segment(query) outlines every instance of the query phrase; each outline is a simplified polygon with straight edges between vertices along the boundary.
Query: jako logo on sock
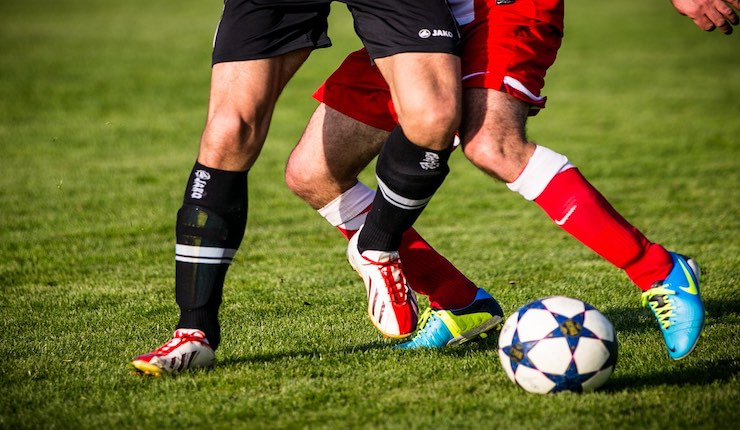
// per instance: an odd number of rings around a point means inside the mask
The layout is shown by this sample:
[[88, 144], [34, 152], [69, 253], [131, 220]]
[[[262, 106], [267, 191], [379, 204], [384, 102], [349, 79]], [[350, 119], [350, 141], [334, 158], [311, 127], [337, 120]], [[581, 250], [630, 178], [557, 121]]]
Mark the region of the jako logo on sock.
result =
[[424, 160], [419, 163], [421, 167], [425, 170], [434, 170], [440, 166], [440, 159], [439, 155], [431, 152], [425, 152], [425, 156]]
[[197, 170], [194, 172], [194, 176], [193, 182], [191, 188], [191, 198], [197, 199], [201, 199], [205, 192], [206, 181], [210, 179], [211, 177], [210, 173], [206, 171], [202, 170]]

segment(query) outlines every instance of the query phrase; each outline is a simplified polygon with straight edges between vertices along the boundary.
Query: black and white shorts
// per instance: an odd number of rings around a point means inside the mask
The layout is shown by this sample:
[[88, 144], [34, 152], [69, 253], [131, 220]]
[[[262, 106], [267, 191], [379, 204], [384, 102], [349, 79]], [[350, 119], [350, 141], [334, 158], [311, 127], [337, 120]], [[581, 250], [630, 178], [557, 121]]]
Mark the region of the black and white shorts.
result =
[[[213, 63], [269, 58], [304, 48], [316, 49], [331, 46], [327, 31], [331, 0], [226, 0], [222, 17], [214, 39]], [[457, 55], [460, 41], [455, 21], [445, 0], [421, 0], [409, 1], [387, 0], [339, 0], [347, 5], [353, 17], [355, 30], [373, 59], [404, 52], [437, 52]]]

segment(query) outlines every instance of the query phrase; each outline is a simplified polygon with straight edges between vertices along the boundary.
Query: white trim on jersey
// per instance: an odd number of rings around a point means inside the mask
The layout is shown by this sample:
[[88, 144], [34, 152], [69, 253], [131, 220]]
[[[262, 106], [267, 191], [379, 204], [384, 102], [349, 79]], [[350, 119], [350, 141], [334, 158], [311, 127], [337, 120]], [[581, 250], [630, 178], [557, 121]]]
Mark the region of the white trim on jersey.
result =
[[483, 71], [481, 72], [476, 72], [466, 75], [462, 77], [462, 81], [464, 81], [470, 78], [475, 76], [488, 74], [491, 72]]
[[527, 96], [527, 97], [536, 102], [540, 102], [545, 98], [543, 97], [534, 95], [527, 87], [518, 80], [510, 76], [505, 76], [503, 80], [503, 84], [515, 89], [521, 92]]
[[237, 250], [233, 249], [214, 247], [206, 247], [176, 244], [175, 257], [175, 261], [190, 263], [215, 264], [230, 264]]
[[410, 199], [402, 196], [394, 192], [379, 178], [377, 177], [378, 187], [386, 201], [397, 207], [407, 210], [413, 210], [420, 209], [426, 206], [429, 201], [431, 200], [432, 196], [422, 199]]
[[[537, 96], [528, 89], [522, 82], [517, 79], [507, 75], [503, 79], [503, 84], [516, 90], [527, 96], [531, 100], [537, 103], [541, 102], [546, 98], [543, 96]], [[485, 71], [476, 72], [466, 75], [462, 77], [462, 81], [469, 79], [476, 76], [489, 74], [491, 72]]]

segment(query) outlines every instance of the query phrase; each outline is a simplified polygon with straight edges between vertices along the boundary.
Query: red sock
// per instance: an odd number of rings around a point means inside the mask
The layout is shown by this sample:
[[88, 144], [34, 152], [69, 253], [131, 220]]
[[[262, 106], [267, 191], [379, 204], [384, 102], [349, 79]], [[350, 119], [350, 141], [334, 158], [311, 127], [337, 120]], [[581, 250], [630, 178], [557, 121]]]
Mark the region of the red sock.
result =
[[[477, 292], [477, 287], [451, 263], [434, 249], [413, 229], [409, 229], [404, 235], [399, 251], [401, 257], [405, 275], [412, 289], [419, 293], [428, 296], [431, 306], [441, 309], [454, 309], [464, 307], [472, 303]], [[360, 182], [319, 210], [320, 214], [333, 225], [349, 240], [363, 224], [374, 198], [374, 191]]]
[[625, 220], [608, 202], [581, 174], [576, 168], [570, 168], [555, 175], [535, 201], [555, 223], [595, 252], [616, 266], [624, 270], [633, 282], [642, 290], [647, 290], [657, 281], [661, 281], [667, 277], [673, 266], [669, 253], [661, 245], [650, 242], [640, 231]]
[[401, 245], [399, 250], [404, 272], [411, 288], [420, 293], [428, 296], [431, 306], [438, 309], [456, 309], [464, 307], [472, 303], [477, 293], [478, 287], [464, 275], [450, 262], [423, 239], [412, 227], [404, 233]]
[[[427, 296], [432, 307], [439, 309], [456, 309], [464, 307], [472, 303], [477, 292], [477, 286], [464, 275], [450, 262], [425, 241], [412, 227], [404, 233], [399, 252], [403, 266], [404, 273], [409, 284], [414, 291]], [[338, 225], [337, 229], [349, 240], [358, 230], [347, 230]], [[360, 215], [364, 216], [370, 208], [369, 207]]]

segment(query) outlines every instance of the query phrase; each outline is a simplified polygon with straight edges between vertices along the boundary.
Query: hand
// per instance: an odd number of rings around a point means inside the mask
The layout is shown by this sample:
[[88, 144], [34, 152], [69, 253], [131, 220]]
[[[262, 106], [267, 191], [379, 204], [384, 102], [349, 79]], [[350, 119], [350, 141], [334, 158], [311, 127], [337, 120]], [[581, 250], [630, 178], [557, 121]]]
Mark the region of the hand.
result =
[[673, 5], [679, 13], [688, 17], [693, 20], [698, 27], [705, 31], [712, 31], [716, 28], [719, 28], [721, 32], [728, 35], [732, 33], [733, 29], [732, 25], [739, 25], [740, 19], [733, 7], [740, 10], [740, 0], [672, 0]]

